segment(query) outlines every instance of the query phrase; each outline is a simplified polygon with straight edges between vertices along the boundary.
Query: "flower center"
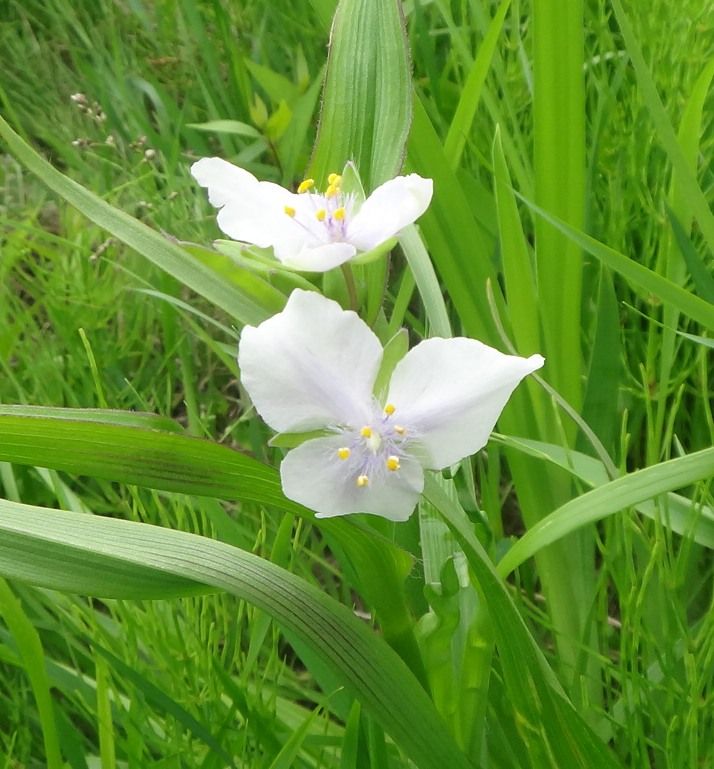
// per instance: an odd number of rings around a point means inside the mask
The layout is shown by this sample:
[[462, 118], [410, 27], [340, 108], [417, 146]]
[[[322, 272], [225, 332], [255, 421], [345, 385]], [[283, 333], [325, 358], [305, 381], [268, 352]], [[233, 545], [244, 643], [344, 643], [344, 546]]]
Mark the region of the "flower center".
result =
[[328, 175], [328, 187], [322, 192], [315, 189], [315, 181], [309, 178], [302, 181], [298, 187], [297, 192], [306, 198], [307, 205], [298, 208], [288, 205], [284, 206], [284, 213], [305, 229], [314, 235], [318, 234], [322, 239], [328, 242], [343, 241], [346, 236], [348, 222], [353, 203], [353, 196], [342, 192], [342, 177], [335, 172]]
[[372, 420], [358, 429], [346, 428], [342, 431], [345, 439], [344, 445], [337, 449], [337, 459], [344, 464], [345, 470], [353, 479], [357, 488], [367, 488], [373, 481], [383, 479], [394, 473], [398, 473], [402, 466], [402, 462], [407, 454], [409, 438], [407, 428], [394, 422], [392, 418], [398, 409], [392, 404], [387, 404], [380, 413], [376, 408]]

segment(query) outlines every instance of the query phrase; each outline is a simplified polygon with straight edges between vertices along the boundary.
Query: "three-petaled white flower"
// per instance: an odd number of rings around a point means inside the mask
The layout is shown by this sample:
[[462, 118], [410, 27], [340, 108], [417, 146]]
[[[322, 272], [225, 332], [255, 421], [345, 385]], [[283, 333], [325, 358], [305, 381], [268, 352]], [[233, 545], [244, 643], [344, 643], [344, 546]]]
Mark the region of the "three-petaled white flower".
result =
[[430, 203], [433, 188], [432, 181], [413, 174], [397, 177], [381, 185], [366, 199], [356, 192], [343, 190], [341, 175], [330, 174], [325, 192], [317, 192], [313, 179], [303, 180], [296, 194], [272, 182], [259, 181], [247, 171], [219, 158], [202, 158], [191, 166], [191, 172], [200, 185], [207, 188], [210, 202], [219, 209], [217, 223], [221, 230], [233, 239], [265, 248], [272, 247], [276, 258], [287, 266], [299, 270], [320, 272], [329, 270], [379, 246], [422, 215]]
[[423, 489], [425, 469], [441, 470], [484, 447], [506, 402], [520, 380], [544, 364], [540, 354], [525, 358], [504, 354], [475, 340], [464, 338], [431, 338], [419, 343], [396, 364], [385, 401], [379, 402], [373, 392], [384, 351], [377, 337], [356, 314], [315, 292], [294, 290], [283, 311], [255, 327], [245, 326], [240, 340], [238, 360], [243, 383], [260, 415], [271, 428], [284, 434], [323, 430], [287, 453], [280, 469], [285, 496], [314, 510], [320, 518], [366, 511], [398, 522], [409, 518]]

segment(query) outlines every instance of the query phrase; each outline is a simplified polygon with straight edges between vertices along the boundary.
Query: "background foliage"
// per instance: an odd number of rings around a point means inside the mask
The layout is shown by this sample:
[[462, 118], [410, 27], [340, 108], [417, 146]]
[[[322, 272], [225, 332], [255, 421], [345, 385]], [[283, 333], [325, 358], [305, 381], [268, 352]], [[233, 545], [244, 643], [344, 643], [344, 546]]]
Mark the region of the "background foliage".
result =
[[[187, 0], [5, 3], [0, 2], [0, 110], [19, 136], [95, 197], [52, 173], [5, 130], [0, 166], [0, 403], [136, 411], [158, 416], [0, 408], [0, 565], [11, 583], [0, 583], [0, 752], [5, 766], [390, 767], [417, 765], [708, 767], [714, 762], [711, 445], [712, 219], [705, 203], [711, 202], [713, 10], [699, 2], [414, 1], [403, 6], [413, 77], [411, 94], [399, 34], [382, 38], [346, 1], [325, 95], [320, 149], [312, 156], [334, 1], [267, 3]], [[375, 181], [392, 174], [403, 154], [407, 169], [435, 178], [435, 202], [417, 230], [406, 231], [390, 260], [356, 270], [365, 315], [385, 340], [405, 324], [412, 335], [463, 333], [548, 358], [545, 388], [535, 381], [515, 397], [488, 449], [448, 480], [434, 478], [418, 516], [401, 528], [359, 520], [315, 527], [309, 514], [283, 499], [273, 469], [281, 455], [241, 392], [234, 353], [239, 326], [268, 317], [303, 278], [266, 268], [236, 249], [208, 250], [217, 232], [213, 213], [187, 173], [192, 158], [218, 153], [263, 177], [291, 186], [308, 169], [338, 163], [340, 141], [353, 126]], [[262, 578], [303, 591], [305, 603], [339, 618], [396, 677], [370, 700], [366, 689], [381, 680], [346, 650], [346, 669], [332, 663], [335, 627], [295, 623], [239, 580], [207, 581], [207, 572], [170, 572], [182, 538], [165, 531], [164, 551], [103, 516], [211, 537], [211, 559], [227, 544], [265, 558]], [[376, 60], [391, 76], [365, 111], [358, 73]], [[397, 26], [396, 6], [385, 2], [369, 6]], [[103, 517], [92, 526], [44, 507]], [[343, 298], [341, 278], [325, 277], [323, 291]], [[341, 83], [352, 90], [338, 111]], [[106, 203], [135, 218], [121, 220]]]

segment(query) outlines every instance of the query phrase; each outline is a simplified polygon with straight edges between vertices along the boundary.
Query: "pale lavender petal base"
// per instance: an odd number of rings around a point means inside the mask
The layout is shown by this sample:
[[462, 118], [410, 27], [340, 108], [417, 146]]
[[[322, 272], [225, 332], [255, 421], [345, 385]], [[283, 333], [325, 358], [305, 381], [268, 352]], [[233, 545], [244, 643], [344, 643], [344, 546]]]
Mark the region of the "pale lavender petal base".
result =
[[318, 517], [330, 517], [355, 513], [372, 513], [394, 521], [405, 521], [411, 515], [423, 489], [424, 480], [422, 468], [417, 461], [409, 457], [403, 458], [400, 469], [394, 473], [384, 469], [383, 473], [370, 479], [369, 486], [359, 488], [356, 483], [357, 469], [351, 466], [349, 460], [340, 460], [336, 452], [344, 443], [344, 436], [337, 435], [307, 441], [287, 454], [280, 467], [283, 490], [287, 497], [315, 511]]

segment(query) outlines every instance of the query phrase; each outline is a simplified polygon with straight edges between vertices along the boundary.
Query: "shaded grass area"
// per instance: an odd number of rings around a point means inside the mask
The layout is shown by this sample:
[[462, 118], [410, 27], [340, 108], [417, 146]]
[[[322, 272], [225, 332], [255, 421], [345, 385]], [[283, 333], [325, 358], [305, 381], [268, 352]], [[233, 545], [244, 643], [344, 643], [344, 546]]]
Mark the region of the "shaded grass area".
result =
[[[318, 102], [312, 91], [324, 59], [330, 3], [232, 4], [171, 0], [156, 3], [52, 2], [3, 5], [0, 44], [6, 66], [0, 92], [3, 113], [62, 170], [114, 204], [174, 237], [206, 244], [217, 235], [212, 215], [186, 173], [191, 158], [217, 152], [266, 178], [292, 184], [308, 163]], [[240, 766], [288, 766], [288, 737], [311, 718], [316, 702], [324, 706], [304, 734], [296, 766], [349, 766], [355, 755], [368, 755], [374, 767], [400, 764], [371, 725], [337, 724], [350, 714], [337, 694], [325, 697], [265, 616], [226, 596], [142, 604], [100, 603], [17, 587], [17, 594], [44, 644], [64, 755], [72, 767], [104, 765], [225, 766], [218, 745]], [[176, 418], [189, 429], [277, 461], [278, 455], [242, 401], [232, 349], [235, 328], [222, 332], [140, 288], [183, 299], [227, 325], [228, 319], [68, 209], [4, 155], [1, 170], [2, 255], [0, 268], [0, 401], [147, 410]], [[711, 552], [673, 534], [665, 527], [626, 512], [597, 528], [593, 605], [581, 607], [597, 645], [580, 648], [580, 709], [627, 766], [690, 767], [713, 760]], [[570, 373], [584, 386], [584, 415], [622, 470], [712, 445], [711, 364], [707, 348], [675, 332], [701, 331], [585, 257], [580, 341], [585, 368]], [[639, 91], [608, 3], [594, 2], [585, 7], [585, 231], [652, 269], [694, 289], [666, 217], [673, 176]], [[309, 530], [246, 505], [237, 507], [4, 465], [0, 470], [4, 496], [38, 504], [121, 516], [212, 535], [285, 564], [350, 605], [357, 601], [323, 541]], [[457, 174], [476, 212], [484, 258], [502, 271], [492, 187], [492, 140], [498, 124], [512, 184], [527, 197], [534, 198], [532, 30], [529, 4], [512, 3]], [[417, 92], [440, 137], [446, 137], [475, 54], [496, 6], [474, 0], [451, 10], [447, 3], [414, 4], [408, 17]], [[675, 128], [714, 48], [712, 12], [693, 0], [676, 6], [661, 0], [645, 8], [628, 7], [639, 42]], [[12, 638], [4, 628], [0, 640], [0, 750], [8, 766], [43, 765], [42, 727]], [[476, 463], [477, 491], [462, 483], [466, 508], [487, 510], [490, 523], [479, 530], [494, 555], [505, 544], [501, 527], [505, 508], [506, 536], [522, 526], [505, 462], [495, 447]], [[487, 717], [491, 765], [519, 767], [517, 726], [506, 704], [496, 660]], [[556, 662], [557, 624], [547, 612], [533, 567], [523, 567], [513, 589], [542, 646]], [[706, 97], [697, 152], [702, 190], [711, 198], [711, 96]], [[709, 271], [701, 234], [684, 222], [695, 255]], [[391, 307], [406, 268], [395, 259], [387, 295]], [[536, 227], [526, 208], [520, 209], [529, 260]], [[213, 120], [234, 120], [230, 134], [189, 127]], [[555, 421], [541, 438], [566, 443], [570, 429]], [[426, 610], [418, 574], [411, 577], [416, 612]], [[408, 317], [413, 328], [423, 328], [423, 310], [411, 301]], [[700, 489], [695, 501], [711, 505], [711, 493]], [[671, 360], [663, 369], [662, 354], [671, 344]], [[456, 329], [462, 319], [447, 300]]]

